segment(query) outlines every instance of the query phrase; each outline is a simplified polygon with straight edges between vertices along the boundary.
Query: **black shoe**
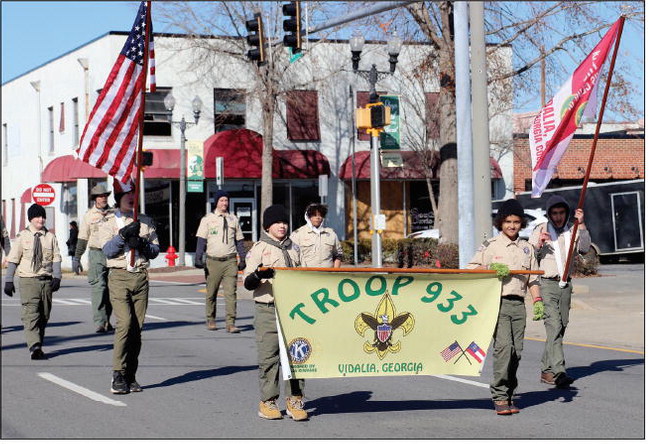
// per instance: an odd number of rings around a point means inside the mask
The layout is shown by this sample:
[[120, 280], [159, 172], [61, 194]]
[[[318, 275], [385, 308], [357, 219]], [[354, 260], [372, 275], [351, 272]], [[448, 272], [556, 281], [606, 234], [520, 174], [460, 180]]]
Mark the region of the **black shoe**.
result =
[[98, 325], [96, 329], [96, 333], [105, 333], [106, 331], [106, 327], [105, 329], [104, 325]]
[[127, 383], [123, 374], [118, 371], [114, 371], [111, 383], [111, 392], [114, 394], [129, 394], [129, 387]]
[[104, 328], [106, 332], [109, 332], [114, 330], [114, 328], [108, 321], [104, 324]]
[[574, 382], [574, 378], [571, 377], [565, 373], [561, 373], [557, 374], [555, 378], [555, 383], [558, 388], [567, 388]]
[[32, 351], [31, 349], [31, 359], [34, 360], [46, 360], [47, 358], [40, 346], [36, 346], [35, 348], [34, 346]]
[[133, 380], [129, 385], [130, 392], [142, 392], [143, 390], [142, 388], [136, 380]]

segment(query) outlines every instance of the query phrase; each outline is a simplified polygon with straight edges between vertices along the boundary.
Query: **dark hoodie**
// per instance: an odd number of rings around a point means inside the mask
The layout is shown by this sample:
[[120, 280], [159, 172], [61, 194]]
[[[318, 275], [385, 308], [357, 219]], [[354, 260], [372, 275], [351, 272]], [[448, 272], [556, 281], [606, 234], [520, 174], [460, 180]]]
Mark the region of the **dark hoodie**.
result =
[[558, 195], [553, 195], [549, 197], [546, 203], [546, 216], [548, 219], [549, 223], [552, 223], [549, 213], [552, 208], [558, 206], [563, 206], [566, 210], [566, 218], [563, 226], [557, 228], [561, 229], [567, 225], [570, 218], [570, 212], [571, 210], [569, 205], [566, 200], [562, 197]]

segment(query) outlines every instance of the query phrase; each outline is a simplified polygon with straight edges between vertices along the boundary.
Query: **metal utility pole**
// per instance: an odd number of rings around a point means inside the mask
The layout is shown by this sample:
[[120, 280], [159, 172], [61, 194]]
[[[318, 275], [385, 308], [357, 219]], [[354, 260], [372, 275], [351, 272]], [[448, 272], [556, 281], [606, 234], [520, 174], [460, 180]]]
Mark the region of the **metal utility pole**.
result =
[[372, 265], [377, 268], [382, 268], [382, 241], [380, 233], [384, 227], [378, 225], [381, 218], [380, 210], [381, 206], [380, 197], [380, 169], [379, 146], [379, 132], [373, 130], [372, 134], [370, 147], [371, 159], [371, 175], [370, 179], [371, 195], [372, 221], [371, 225], [372, 235]]
[[471, 75], [473, 146], [473, 182], [474, 204], [474, 243], [472, 251], [476, 251], [480, 243], [490, 237], [492, 232], [491, 203], [491, 176], [489, 124], [486, 63], [486, 51], [484, 29], [484, 2], [469, 2], [470, 25]]
[[460, 268], [466, 267], [474, 252], [474, 228], [473, 171], [473, 162], [471, 124], [471, 110], [469, 56], [468, 7], [466, 1], [457, 1], [453, 3], [454, 17], [455, 46], [456, 84], [456, 103], [458, 180], [458, 208], [459, 262]]

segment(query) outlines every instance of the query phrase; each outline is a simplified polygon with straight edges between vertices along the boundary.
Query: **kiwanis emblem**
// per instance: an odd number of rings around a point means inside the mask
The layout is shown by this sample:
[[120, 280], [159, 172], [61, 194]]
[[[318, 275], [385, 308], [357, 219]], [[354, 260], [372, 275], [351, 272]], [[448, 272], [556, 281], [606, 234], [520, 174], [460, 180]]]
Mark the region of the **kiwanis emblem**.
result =
[[310, 344], [308, 340], [304, 338], [301, 337], [293, 339], [288, 346], [288, 350], [290, 357], [291, 363], [296, 364], [301, 364], [306, 362], [310, 356], [312, 349]]
[[402, 312], [395, 316], [395, 307], [388, 293], [386, 293], [379, 303], [373, 315], [366, 312], [359, 314], [354, 321], [354, 327], [356, 331], [360, 336], [364, 337], [367, 330], [370, 329], [374, 331], [374, 337], [372, 342], [366, 341], [363, 346], [364, 351], [369, 354], [375, 352], [380, 359], [384, 358], [388, 351], [396, 354], [401, 348], [400, 340], [393, 343], [393, 335], [395, 330], [402, 329], [404, 336], [411, 332], [414, 327], [415, 321], [413, 315], [407, 312]]

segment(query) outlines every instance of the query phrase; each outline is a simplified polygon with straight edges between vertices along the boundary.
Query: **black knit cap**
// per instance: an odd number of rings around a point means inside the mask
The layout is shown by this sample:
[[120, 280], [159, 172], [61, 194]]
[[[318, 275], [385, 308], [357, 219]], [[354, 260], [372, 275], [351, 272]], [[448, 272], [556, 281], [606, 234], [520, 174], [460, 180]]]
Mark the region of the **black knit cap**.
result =
[[229, 200], [229, 195], [226, 191], [222, 190], [218, 190], [216, 193], [214, 202], [217, 203], [221, 197], [227, 197]]
[[509, 199], [502, 204], [498, 211], [497, 218], [506, 218], [507, 216], [514, 215], [519, 216], [522, 220], [525, 217], [524, 210], [521, 204], [515, 199]]
[[37, 217], [41, 217], [46, 218], [46, 213], [45, 208], [37, 204], [34, 204], [28, 208], [28, 219], [30, 222], [33, 218]]
[[289, 223], [289, 219], [284, 207], [281, 205], [276, 204], [269, 207], [264, 211], [263, 216], [263, 227], [266, 231], [272, 224], [279, 222], [284, 222]]

